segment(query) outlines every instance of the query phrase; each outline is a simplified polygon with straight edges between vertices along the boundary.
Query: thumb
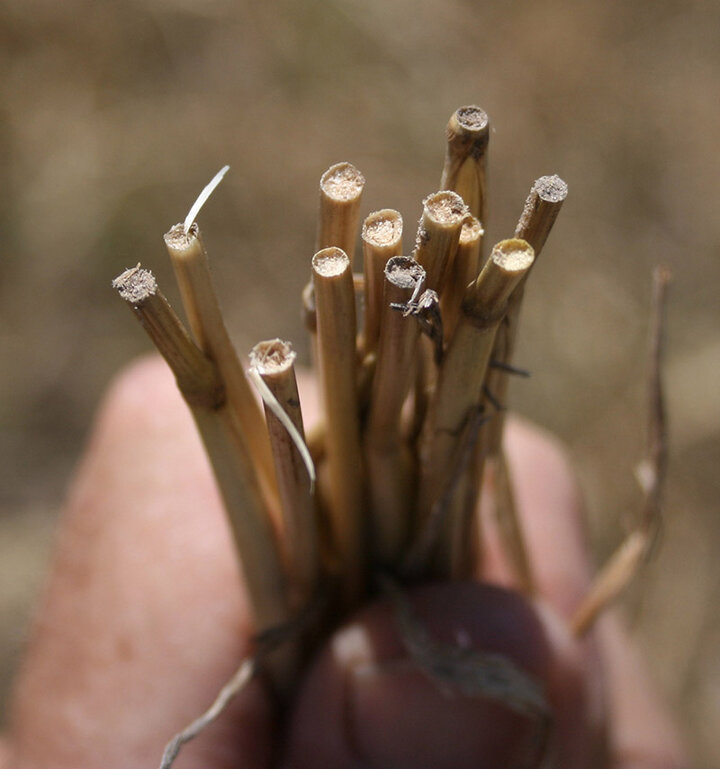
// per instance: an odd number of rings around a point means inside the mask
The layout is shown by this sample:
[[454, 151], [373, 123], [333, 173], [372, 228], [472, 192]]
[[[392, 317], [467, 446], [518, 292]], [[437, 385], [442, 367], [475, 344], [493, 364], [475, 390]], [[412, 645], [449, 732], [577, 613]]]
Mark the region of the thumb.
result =
[[392, 608], [383, 602], [370, 607], [334, 635], [313, 666], [301, 688], [289, 730], [285, 765], [294, 769], [364, 767], [375, 769], [431, 766], [437, 769], [485, 766], [540, 766], [547, 736], [547, 747], [563, 766], [593, 766], [595, 738], [588, 716], [589, 708], [584, 686], [582, 649], [569, 639], [560, 620], [544, 609], [538, 609], [517, 594], [495, 587], [470, 582], [427, 586], [410, 593], [411, 609], [433, 645], [454, 657], [473, 651], [503, 655], [542, 686], [551, 714], [550, 734], [544, 736], [542, 722], [481, 693], [488, 674], [464, 664], [462, 680], [451, 681], [443, 674], [433, 676], [409, 656]]

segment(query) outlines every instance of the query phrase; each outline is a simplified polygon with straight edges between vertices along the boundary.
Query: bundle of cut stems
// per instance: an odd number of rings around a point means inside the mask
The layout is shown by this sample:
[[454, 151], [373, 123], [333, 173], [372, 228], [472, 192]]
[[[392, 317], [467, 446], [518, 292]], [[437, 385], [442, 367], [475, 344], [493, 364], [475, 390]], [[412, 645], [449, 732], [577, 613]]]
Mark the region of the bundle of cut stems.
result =
[[[482, 401], [482, 389], [486, 376], [496, 334], [505, 315], [507, 302], [513, 290], [531, 267], [534, 259], [534, 250], [525, 240], [513, 239], [497, 244], [477, 279], [466, 291], [458, 326], [445, 355], [427, 417], [420, 444], [420, 480], [417, 510], [422, 526], [443, 493], [446, 480], [457, 457], [463, 430], [470, 416]], [[454, 514], [446, 516], [438, 545], [444, 552], [438, 555], [439, 563], [431, 572], [438, 577], [465, 576], [462, 572], [473, 565], [455, 551], [469, 541], [466, 523], [457, 519], [463, 506], [453, 504]]]
[[[114, 283], [170, 366], [202, 436], [228, 511], [258, 631], [286, 640], [287, 654], [269, 658], [268, 669], [280, 692], [287, 692], [298, 671], [298, 649], [374, 593], [378, 570], [404, 581], [479, 576], [482, 562], [482, 511], [476, 505], [486, 464], [495, 472], [496, 508], [505, 512], [505, 547], [521, 589], [533, 583], [522, 532], [513, 507], [511, 482], [502, 452], [503, 415], [525, 281], [546, 242], [568, 189], [557, 175], [536, 180], [511, 238], [497, 243], [483, 265], [482, 248], [487, 205], [485, 166], [489, 135], [488, 117], [478, 106], [460, 108], [449, 120], [441, 190], [424, 198], [413, 256], [402, 256], [402, 215], [389, 208], [369, 214], [362, 228], [364, 276], [353, 275], [352, 266], [359, 226], [364, 177], [351, 163], [334, 164], [321, 178], [316, 253], [309, 261], [312, 279], [303, 292], [303, 310], [320, 384], [322, 420], [306, 441], [291, 346], [279, 339], [260, 343], [251, 351], [250, 379], [262, 390], [264, 417], [225, 329], [193, 208], [185, 223], [174, 226], [165, 237], [188, 320], [189, 331], [168, 305], [151, 274], [138, 266], [122, 274]], [[580, 607], [575, 629], [581, 633], [637, 567], [614, 570], [588, 606]], [[364, 312], [358, 324], [356, 306]]]

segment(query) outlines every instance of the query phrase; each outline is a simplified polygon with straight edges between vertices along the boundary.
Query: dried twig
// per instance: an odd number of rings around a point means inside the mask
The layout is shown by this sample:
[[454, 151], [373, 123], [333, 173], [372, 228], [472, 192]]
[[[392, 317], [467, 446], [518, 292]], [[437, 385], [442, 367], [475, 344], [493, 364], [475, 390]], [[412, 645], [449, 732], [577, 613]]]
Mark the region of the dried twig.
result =
[[245, 687], [256, 673], [258, 664], [258, 656], [251, 656], [244, 660], [230, 680], [222, 687], [215, 700], [207, 710], [173, 738], [167, 745], [163, 753], [160, 769], [171, 769], [183, 746], [194, 739], [216, 720], [225, 710], [229, 704]]
[[468, 209], [461, 197], [453, 191], [442, 190], [427, 197], [423, 202], [423, 212], [419, 223], [413, 256], [426, 271], [426, 285], [428, 293], [424, 296], [418, 309], [424, 312], [415, 314], [430, 341], [421, 342], [414, 397], [415, 401], [415, 424], [419, 430], [425, 415], [425, 405], [437, 379], [436, 362], [442, 356], [443, 342], [439, 298], [445, 284], [451, 274], [463, 223], [468, 213]]
[[493, 478], [495, 517], [504, 551], [512, 567], [517, 589], [524, 593], [532, 595], [535, 591], [535, 580], [515, 501], [511, 470], [505, 450], [502, 446], [496, 455], [488, 459], [487, 469]]
[[[526, 241], [533, 247], [536, 262], [542, 250], [568, 193], [567, 184], [556, 175], [540, 177], [534, 183], [516, 228], [515, 237]], [[506, 403], [509, 378], [508, 372], [497, 364], [511, 365], [514, 352], [527, 274], [514, 290], [508, 301], [507, 313], [497, 334], [493, 348], [492, 359], [495, 364], [489, 371], [485, 384], [489, 391], [502, 403]], [[500, 449], [504, 420], [503, 416], [487, 427], [481, 440], [484, 450], [493, 457]]]
[[638, 479], [645, 495], [637, 528], [625, 540], [598, 574], [572, 617], [571, 628], [575, 635], [582, 636], [590, 629], [599, 615], [625, 588], [636, 574], [652, 545], [661, 524], [662, 496], [667, 464], [667, 442], [664, 399], [662, 384], [663, 320], [666, 291], [670, 278], [667, 268], [659, 267], [654, 272], [653, 316], [651, 330], [648, 382], [648, 420], [645, 456], [638, 469]]

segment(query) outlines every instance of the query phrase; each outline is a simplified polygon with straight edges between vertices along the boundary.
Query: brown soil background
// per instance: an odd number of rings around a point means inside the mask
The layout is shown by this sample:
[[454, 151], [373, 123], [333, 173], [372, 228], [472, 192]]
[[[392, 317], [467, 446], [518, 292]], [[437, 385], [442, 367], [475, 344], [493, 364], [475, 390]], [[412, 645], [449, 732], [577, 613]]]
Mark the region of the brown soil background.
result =
[[593, 540], [598, 561], [618, 542], [640, 500], [631, 474], [642, 448], [645, 354], [651, 267], [662, 260], [676, 273], [669, 307], [667, 379], [672, 435], [666, 527], [655, 558], [623, 602], [654, 677], [679, 716], [699, 766], [720, 766], [717, 726], [720, 722], [720, 524], [717, 513], [720, 440], [719, 218], [720, 4], [710, 0], [609, 3], [593, 0], [518, 3], [451, 0], [326, 0], [257, 2], [221, 0], [96, 1], [6, 0], [0, 10], [0, 688], [5, 699], [18, 660], [32, 604], [43, 580], [57, 511], [99, 398], [113, 374], [149, 343], [110, 288], [111, 277], [139, 261], [155, 270], [173, 301], [177, 298], [160, 236], [186, 212], [201, 186], [227, 161], [233, 170], [200, 218], [232, 332], [241, 352], [260, 339], [279, 336], [293, 340], [303, 357], [308, 352], [297, 309], [313, 246], [319, 174], [334, 161], [351, 160], [366, 174], [365, 213], [387, 205], [403, 212], [410, 246], [422, 198], [438, 187], [447, 117], [461, 104], [480, 103], [491, 115], [489, 242], [510, 234], [535, 177], [556, 172], [570, 184], [570, 195], [529, 288], [519, 360], [534, 377], [513, 387], [513, 407], [559, 434], [569, 444], [586, 493]]

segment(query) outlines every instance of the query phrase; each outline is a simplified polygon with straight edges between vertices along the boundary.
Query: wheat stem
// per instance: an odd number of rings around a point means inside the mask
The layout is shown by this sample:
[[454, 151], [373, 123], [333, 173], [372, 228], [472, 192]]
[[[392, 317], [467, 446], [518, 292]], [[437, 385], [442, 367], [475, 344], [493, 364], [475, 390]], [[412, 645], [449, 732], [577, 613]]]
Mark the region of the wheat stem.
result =
[[158, 287], [152, 273], [137, 267], [123, 273], [112, 283], [122, 298], [127, 302], [175, 374], [180, 390], [190, 409], [206, 448], [223, 498], [231, 527], [237, 546], [246, 587], [257, 627], [262, 630], [287, 622], [289, 618], [285, 577], [275, 533], [268, 519], [252, 465], [249, 450], [236, 423], [236, 416], [227, 399], [218, 367], [193, 342]]
[[452, 338], [459, 319], [461, 305], [468, 285], [476, 279], [479, 272], [484, 231], [480, 222], [474, 216], [468, 215], [463, 222], [453, 266], [441, 296], [441, 307], [445, 339], [448, 343]]
[[182, 223], [173, 227], [164, 237], [180, 290], [183, 303], [192, 332], [199, 346], [208, 357], [216, 363], [226, 389], [229, 406], [234, 412], [244, 440], [248, 443], [251, 458], [269, 509], [277, 511], [277, 490], [271, 453], [263, 416], [244, 373], [225, 326], [211, 278], [207, 257], [197, 224], [193, 224], [186, 234]]
[[[534, 257], [533, 250], [524, 240], [512, 239], [497, 244], [475, 283], [468, 288], [462, 307], [462, 316], [444, 360], [421, 439], [421, 468], [418, 507], [421, 525], [442, 493], [445, 478], [449, 475], [451, 463], [457, 454], [462, 433], [471, 414], [480, 404], [482, 387], [496, 332], [505, 312], [507, 301], [514, 288], [531, 267]], [[462, 535], [457, 532], [466, 528], [468, 516], [461, 513], [463, 505], [458, 505], [444, 531], [440, 549], [438, 575], [449, 573], [452, 562], [459, 562], [453, 551], [453, 543], [467, 541], [467, 532]]]
[[444, 190], [432, 194], [423, 201], [423, 212], [419, 225], [413, 257], [426, 270], [426, 286], [440, 294], [449, 272], [458, 246], [462, 225], [468, 209], [459, 195], [451, 191]]
[[316, 251], [331, 247], [338, 247], [347, 254], [352, 264], [354, 253], [360, 214], [360, 203], [365, 181], [360, 171], [350, 163], [342, 162], [332, 166], [322, 175], [320, 183], [320, 205], [316, 246]]
[[303, 423], [294, 367], [295, 354], [289, 344], [277, 339], [258, 343], [250, 354], [251, 367], [264, 384], [275, 401], [275, 407], [264, 398], [266, 417], [277, 477], [283, 516], [283, 539], [288, 565], [291, 605], [296, 611], [305, 608], [316, 592], [320, 570], [317, 515], [313, 491], [315, 471], [304, 441]]
[[401, 429], [402, 409], [412, 381], [418, 344], [419, 328], [408, 312], [399, 312], [399, 306], [407, 306], [421, 292], [424, 285], [425, 270], [411, 258], [398, 256], [389, 260], [384, 271], [385, 282], [377, 361], [370, 407], [367, 417], [364, 445], [367, 465], [371, 519], [372, 551], [374, 560], [385, 566], [396, 564], [408, 538], [410, 508], [413, 502], [414, 465], [410, 450]]
[[358, 409], [357, 378], [355, 295], [349, 257], [340, 248], [327, 248], [316, 253], [312, 261], [316, 306], [319, 364], [326, 430], [325, 439], [329, 480], [328, 494], [333, 541], [343, 569], [345, 601], [352, 606], [363, 594], [365, 574], [366, 534], [363, 518], [363, 478]]
[[489, 138], [489, 122], [487, 114], [477, 106], [460, 107], [451, 117], [446, 128], [447, 140], [445, 162], [441, 179], [441, 188], [455, 191], [463, 198], [471, 214], [485, 226], [487, 193], [486, 186], [486, 157]]
[[380, 329], [385, 273], [385, 267], [389, 259], [402, 253], [402, 229], [403, 223], [401, 215], [393, 209], [384, 209], [372, 213], [366, 217], [362, 228], [363, 260], [365, 280], [365, 292], [363, 350], [366, 355], [376, 350]]

